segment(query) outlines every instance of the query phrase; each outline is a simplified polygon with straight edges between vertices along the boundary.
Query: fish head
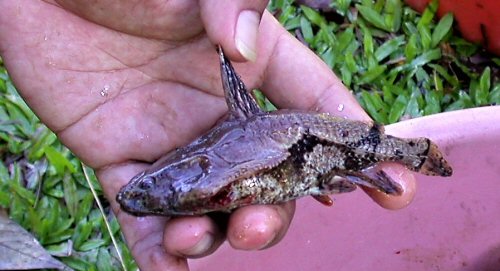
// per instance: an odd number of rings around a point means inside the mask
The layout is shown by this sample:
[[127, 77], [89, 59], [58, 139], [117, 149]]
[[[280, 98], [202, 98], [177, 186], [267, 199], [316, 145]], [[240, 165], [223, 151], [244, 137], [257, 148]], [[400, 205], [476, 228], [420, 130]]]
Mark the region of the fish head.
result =
[[186, 201], [195, 198], [199, 199], [203, 197], [204, 191], [197, 188], [197, 184], [210, 183], [211, 167], [209, 160], [206, 156], [192, 156], [189, 158], [178, 160], [174, 157], [161, 162], [161, 167], [153, 167], [135, 176], [128, 184], [121, 188], [116, 198], [122, 209], [134, 215], [164, 215], [169, 216], [194, 214], [189, 210], [197, 210], [198, 206], [186, 206]]

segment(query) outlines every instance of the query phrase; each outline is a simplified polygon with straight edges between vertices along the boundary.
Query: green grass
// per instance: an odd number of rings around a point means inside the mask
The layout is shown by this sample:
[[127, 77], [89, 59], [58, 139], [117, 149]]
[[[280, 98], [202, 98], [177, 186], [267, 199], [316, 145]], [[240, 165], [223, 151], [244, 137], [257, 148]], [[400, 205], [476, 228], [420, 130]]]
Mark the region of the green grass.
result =
[[[49, 252], [75, 270], [120, 270], [121, 268], [115, 249], [111, 242], [110, 232], [106, 229], [104, 218], [109, 221], [112, 234], [119, 240], [118, 245], [124, 257], [124, 262], [128, 270], [135, 270], [136, 266], [121, 237], [119, 226], [107, 203], [105, 205], [106, 218], [101, 215], [84, 175], [82, 165], [78, 159], [57, 140], [56, 136], [41, 123], [20, 97], [12, 84], [4, 67], [0, 65], [0, 158], [0, 207], [7, 209], [10, 217], [32, 233]], [[90, 182], [94, 187], [100, 200], [106, 203], [99, 185], [91, 170], [87, 168]]]
[[[337, 12], [325, 14], [304, 6], [295, 6], [286, 0], [271, 1], [270, 8], [282, 24], [312, 49], [333, 69], [356, 96], [362, 105], [377, 122], [391, 123], [402, 119], [471, 107], [500, 104], [500, 85], [498, 81], [499, 59], [490, 56], [484, 57], [479, 47], [465, 41], [452, 33], [453, 16], [447, 15], [438, 21], [434, 20], [434, 7], [420, 15], [405, 6], [398, 0], [357, 1], [339, 0], [334, 2]], [[103, 196], [95, 176], [90, 173], [90, 182], [96, 188], [99, 199], [104, 203], [105, 217], [101, 215], [83, 173], [84, 169], [78, 159], [59, 142], [54, 134], [43, 125], [19, 97], [0, 61], [0, 206], [6, 209], [10, 217], [32, 233], [50, 253], [76, 270], [121, 270], [116, 251], [104, 223], [104, 218], [110, 222], [112, 234], [119, 239], [118, 243], [128, 270], [137, 269], [121, 237], [119, 226]], [[267, 108], [273, 107], [260, 96], [259, 102]], [[484, 61], [479, 64], [471, 61], [479, 56]]]
[[497, 77], [491, 75], [498, 74], [498, 65], [500, 59], [489, 57], [488, 61], [479, 65], [471, 63], [471, 59], [480, 57], [480, 47], [470, 43], [453, 34], [453, 18], [450, 13], [437, 21], [433, 20], [437, 2], [435, 2], [421, 15], [403, 5], [400, 0], [354, 1], [347, 0], [333, 1], [337, 9], [337, 14], [325, 14], [335, 19], [328, 20], [319, 12], [305, 6], [296, 7], [287, 0], [275, 0], [269, 5], [280, 21], [288, 30], [297, 35], [328, 64], [353, 92], [361, 104], [374, 120], [383, 124], [393, 123], [405, 118], [412, 118], [452, 110], [496, 104], [500, 104], [500, 85]]

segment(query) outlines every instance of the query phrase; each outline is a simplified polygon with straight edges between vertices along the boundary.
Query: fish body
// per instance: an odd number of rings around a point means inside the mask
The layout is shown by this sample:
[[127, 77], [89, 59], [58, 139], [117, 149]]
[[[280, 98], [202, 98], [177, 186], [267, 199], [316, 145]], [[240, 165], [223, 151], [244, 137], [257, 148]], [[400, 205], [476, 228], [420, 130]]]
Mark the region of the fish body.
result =
[[377, 189], [388, 194], [401, 194], [401, 187], [381, 171], [372, 170], [378, 163], [388, 161], [400, 163], [409, 169], [427, 175], [451, 176], [452, 170], [435, 144], [427, 138], [405, 139], [386, 135], [381, 125], [345, 119], [324, 113], [285, 109], [272, 112], [264, 112], [259, 108], [219, 47], [222, 80], [229, 111], [227, 118], [188, 145], [177, 149], [167, 154], [145, 171], [136, 176], [120, 190], [117, 199], [123, 210], [136, 215], [196, 215], [217, 211], [230, 211], [241, 206], [256, 204], [276, 204], [310, 195], [322, 202], [328, 202], [326, 197], [331, 194], [353, 191], [358, 185]]

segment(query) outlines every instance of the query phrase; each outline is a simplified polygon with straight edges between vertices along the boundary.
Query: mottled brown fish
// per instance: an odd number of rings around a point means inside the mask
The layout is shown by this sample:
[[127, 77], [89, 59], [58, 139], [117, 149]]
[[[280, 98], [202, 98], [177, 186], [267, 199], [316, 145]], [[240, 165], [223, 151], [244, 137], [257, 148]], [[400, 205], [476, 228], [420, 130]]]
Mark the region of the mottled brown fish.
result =
[[227, 118], [188, 145], [170, 152], [145, 171], [134, 177], [131, 182], [122, 188], [117, 197], [122, 209], [134, 215], [195, 215], [217, 211], [230, 211], [238, 207], [253, 204], [274, 204], [286, 202], [309, 194], [322, 202], [328, 202], [328, 194], [351, 192], [359, 185], [377, 189], [388, 194], [401, 194], [401, 187], [381, 171], [374, 172], [373, 168], [378, 162], [391, 161], [399, 163], [414, 171], [428, 175], [451, 176], [452, 170], [434, 143], [426, 138], [404, 139], [384, 134], [383, 126], [331, 116], [329, 114], [296, 110], [280, 110], [268, 113], [260, 109], [219, 47], [222, 81], [229, 112]]

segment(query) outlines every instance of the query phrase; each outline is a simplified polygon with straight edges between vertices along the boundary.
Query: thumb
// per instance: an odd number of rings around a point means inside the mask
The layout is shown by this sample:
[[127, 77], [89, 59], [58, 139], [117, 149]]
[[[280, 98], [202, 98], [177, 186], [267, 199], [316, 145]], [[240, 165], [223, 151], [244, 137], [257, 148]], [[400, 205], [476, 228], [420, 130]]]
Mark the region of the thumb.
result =
[[257, 42], [258, 30], [263, 12], [267, 5], [268, 1], [264, 0], [249, 1], [237, 0], [230, 0], [226, 1], [216, 0], [205, 0], [199, 2], [200, 6], [201, 17], [207, 34], [212, 43], [222, 45], [226, 54], [232, 59], [238, 61], [248, 60], [249, 61], [255, 61], [257, 57]]

